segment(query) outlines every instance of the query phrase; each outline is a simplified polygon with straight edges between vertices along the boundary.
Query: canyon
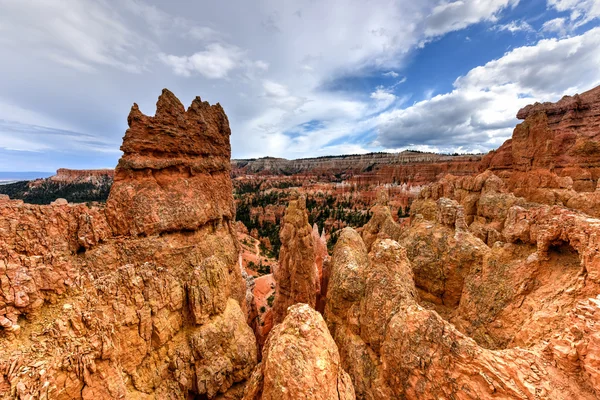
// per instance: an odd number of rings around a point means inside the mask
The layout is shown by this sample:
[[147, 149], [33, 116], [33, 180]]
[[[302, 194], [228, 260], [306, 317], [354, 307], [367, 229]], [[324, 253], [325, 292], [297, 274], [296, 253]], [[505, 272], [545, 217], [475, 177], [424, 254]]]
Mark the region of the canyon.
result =
[[[597, 188], [600, 177], [600, 87], [553, 103], [536, 104], [522, 109], [512, 138], [488, 155], [445, 156], [413, 152], [332, 157], [291, 161], [272, 158], [230, 161], [229, 122], [222, 107], [195, 99], [187, 110], [171, 92], [163, 89], [154, 118], [145, 115], [133, 104], [118, 163], [106, 202], [76, 203], [58, 199], [48, 206], [0, 197], [0, 397], [24, 399], [369, 399], [596, 399], [600, 394], [600, 207]], [[86, 174], [64, 171], [53, 180], [86, 180]], [[89, 174], [92, 181], [108, 174]]]

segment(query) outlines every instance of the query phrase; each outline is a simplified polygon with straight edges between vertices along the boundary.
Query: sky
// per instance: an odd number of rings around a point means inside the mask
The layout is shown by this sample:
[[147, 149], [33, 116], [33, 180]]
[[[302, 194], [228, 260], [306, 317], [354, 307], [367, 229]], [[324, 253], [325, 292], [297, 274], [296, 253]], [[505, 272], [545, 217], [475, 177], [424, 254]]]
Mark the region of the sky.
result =
[[222, 0], [218, 1], [150, 0], [0, 0], [0, 171], [53, 171], [59, 168], [108, 168], [116, 166], [131, 104], [136, 102], [144, 113], [153, 116], [158, 95], [166, 86], [188, 107], [195, 96], [224, 107], [232, 129], [231, 141], [233, 158], [277, 157], [296, 158], [410, 149], [440, 152], [486, 152], [499, 146], [512, 135], [518, 109], [536, 101], [556, 101], [566, 94], [581, 93], [600, 84], [600, 0]]

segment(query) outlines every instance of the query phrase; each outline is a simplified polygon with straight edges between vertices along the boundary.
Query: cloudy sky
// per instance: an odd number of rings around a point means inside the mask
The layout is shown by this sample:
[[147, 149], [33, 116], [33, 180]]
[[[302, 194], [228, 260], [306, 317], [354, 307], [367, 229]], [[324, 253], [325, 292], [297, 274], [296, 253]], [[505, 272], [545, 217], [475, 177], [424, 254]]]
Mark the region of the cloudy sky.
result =
[[0, 171], [52, 171], [59, 167], [98, 168], [115, 166], [130, 107], [136, 101], [144, 113], [153, 115], [157, 98], [163, 86], [171, 89], [187, 107], [196, 94], [212, 103], [221, 102], [232, 126], [232, 147], [234, 158], [269, 156], [292, 158], [375, 151], [397, 151], [408, 148], [446, 152], [483, 152], [499, 146], [511, 134], [518, 108], [535, 101], [555, 101], [564, 95], [584, 91], [600, 84], [600, 0], [240, 0], [200, 1], [170, 0], [0, 0]]

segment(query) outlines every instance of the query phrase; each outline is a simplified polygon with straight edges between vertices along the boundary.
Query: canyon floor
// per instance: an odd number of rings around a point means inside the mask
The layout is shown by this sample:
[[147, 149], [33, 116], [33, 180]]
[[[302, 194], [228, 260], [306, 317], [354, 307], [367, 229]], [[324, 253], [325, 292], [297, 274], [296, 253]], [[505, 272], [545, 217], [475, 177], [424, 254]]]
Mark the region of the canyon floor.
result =
[[[519, 111], [513, 137], [488, 155], [438, 155], [415, 152], [328, 157], [292, 161], [280, 159], [231, 160], [229, 123], [223, 108], [196, 98], [187, 109], [166, 88], [159, 97], [155, 116], [145, 116], [134, 103], [122, 147], [123, 155], [114, 171], [58, 171], [56, 177], [2, 187], [19, 200], [0, 194], [0, 397], [8, 399], [494, 399], [597, 399], [600, 395], [600, 107], [600, 87], [553, 103], [534, 104]], [[57, 193], [76, 194], [68, 200]]]

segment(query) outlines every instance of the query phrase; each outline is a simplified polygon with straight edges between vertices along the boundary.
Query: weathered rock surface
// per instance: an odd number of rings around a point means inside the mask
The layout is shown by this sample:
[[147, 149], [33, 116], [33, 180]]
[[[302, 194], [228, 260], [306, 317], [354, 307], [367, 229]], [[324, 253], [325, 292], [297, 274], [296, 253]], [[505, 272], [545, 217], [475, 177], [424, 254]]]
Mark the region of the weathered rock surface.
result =
[[388, 206], [388, 198], [385, 191], [378, 192], [377, 202], [375, 206], [371, 208], [372, 217], [367, 224], [362, 227], [362, 237], [369, 251], [374, 242], [378, 239], [390, 238], [396, 240], [401, 236], [401, 227], [393, 218], [390, 210]]
[[[366, 249], [359, 236], [348, 228], [343, 234], [334, 251], [332, 275], [326, 314], [326, 319], [340, 352], [342, 364], [352, 378], [358, 398], [371, 399], [405, 398], [412, 399], [464, 398], [475, 399], [489, 398], [520, 399], [558, 399], [572, 397], [591, 399], [597, 397], [592, 385], [594, 373], [581, 375], [581, 365], [586, 363], [593, 371], [595, 356], [585, 351], [595, 338], [590, 323], [581, 325], [573, 336], [568, 329], [557, 331], [553, 345], [541, 340], [532, 346], [495, 351], [484, 348], [460, 332], [435, 311], [422, 307], [413, 281], [411, 264], [404, 249], [396, 242], [388, 239], [375, 241], [367, 259]], [[596, 315], [595, 302], [583, 302], [572, 311]], [[580, 343], [582, 354], [565, 351], [572, 343]], [[334, 289], [337, 282], [345, 282], [344, 289]], [[567, 369], [562, 366], [572, 360]]]
[[178, 230], [194, 230], [208, 223], [217, 223], [224, 218], [232, 220], [235, 213], [230, 176], [230, 131], [227, 117], [219, 104], [212, 106], [197, 97], [187, 111], [176, 97], [166, 89], [158, 100], [156, 116], [152, 117], [144, 116], [134, 103], [128, 118], [129, 128], [125, 135], [121, 149], [124, 153], [115, 171], [115, 178], [106, 207], [107, 218], [115, 234], [126, 235], [147, 235]]
[[600, 173], [600, 86], [579, 95], [566, 96], [556, 103], [538, 103], [526, 107], [518, 112], [517, 117], [526, 120], [515, 128], [513, 136], [498, 149], [485, 156], [481, 162], [480, 170], [489, 169], [505, 180], [510, 191], [531, 201], [552, 205], [567, 205], [572, 208], [580, 209], [591, 215], [600, 216], [600, 209], [598, 205], [598, 196], [595, 192]]
[[285, 319], [287, 308], [296, 303], [306, 303], [315, 309], [317, 295], [320, 291], [319, 275], [315, 261], [315, 245], [311, 227], [308, 223], [305, 198], [300, 196], [297, 200], [291, 200], [284, 216], [280, 231], [281, 247], [278, 267], [274, 270], [274, 277], [276, 284], [276, 293], [273, 308], [273, 320], [276, 325]]
[[115, 171], [111, 169], [83, 170], [77, 170], [62, 168], [57, 170], [56, 174], [48, 179], [58, 182], [74, 183], [87, 182], [94, 182], [101, 179], [106, 179], [113, 180]]
[[315, 260], [315, 264], [317, 271], [317, 291], [316, 308], [320, 313], [324, 312], [329, 276], [329, 269], [330, 259], [327, 247], [327, 241], [324, 228], [320, 235], [319, 233], [318, 226], [314, 223], [312, 233], [314, 245]]
[[106, 208], [61, 203], [49, 206], [36, 206], [0, 198], [0, 336], [0, 398], [95, 399], [137, 398], [142, 399], [186, 398], [192, 394], [214, 398], [230, 389], [237, 394], [257, 363], [256, 339], [246, 320], [246, 288], [238, 262], [239, 248], [232, 222], [234, 208], [228, 171], [229, 152], [227, 119], [219, 106], [212, 107], [197, 98], [186, 113], [172, 94], [165, 90], [158, 101], [156, 117], [145, 117], [134, 105], [123, 149], [125, 154], [118, 167], [114, 191]]
[[306, 304], [297, 304], [290, 307], [283, 322], [275, 327], [271, 333], [263, 351], [262, 361], [257, 367], [247, 387], [244, 400], [276, 400], [286, 399], [345, 400], [356, 399], [352, 383], [347, 373], [342, 369], [336, 344], [333, 340], [321, 315]]

